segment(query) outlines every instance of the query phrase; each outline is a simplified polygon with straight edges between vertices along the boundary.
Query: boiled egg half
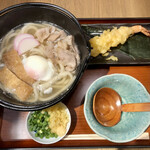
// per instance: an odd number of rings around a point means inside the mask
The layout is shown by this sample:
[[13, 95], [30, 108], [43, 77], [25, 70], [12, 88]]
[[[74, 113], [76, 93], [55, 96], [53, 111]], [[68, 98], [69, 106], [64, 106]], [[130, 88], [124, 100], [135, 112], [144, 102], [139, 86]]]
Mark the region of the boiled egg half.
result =
[[28, 75], [32, 78], [39, 81], [39, 80], [46, 81], [50, 80], [54, 74], [55, 70], [54, 72], [54, 67], [51, 61], [44, 58], [44, 57], [36, 55], [34, 55], [27, 57], [23, 58], [22, 63], [23, 61], [24, 67]]

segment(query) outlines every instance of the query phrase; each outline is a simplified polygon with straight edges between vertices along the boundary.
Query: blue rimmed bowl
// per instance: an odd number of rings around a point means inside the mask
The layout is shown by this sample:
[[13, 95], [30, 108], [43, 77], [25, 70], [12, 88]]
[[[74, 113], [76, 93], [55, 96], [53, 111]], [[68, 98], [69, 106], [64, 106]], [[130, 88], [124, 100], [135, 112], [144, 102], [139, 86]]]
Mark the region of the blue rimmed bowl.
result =
[[121, 118], [120, 122], [116, 125], [112, 127], [105, 127], [100, 124], [96, 119], [93, 113], [93, 97], [97, 90], [104, 87], [109, 87], [117, 91], [120, 95], [122, 99], [122, 104], [129, 103], [137, 103], [150, 102], [150, 96], [149, 94], [143, 85], [136, 79], [128, 75], [124, 74], [110, 74], [112, 75], [108, 75], [101, 77], [94, 81], [88, 89], [85, 97], [84, 108], [84, 114], [87, 122], [91, 129], [97, 134], [102, 137], [103, 137], [108, 140], [117, 143], [123, 143], [131, 141], [137, 138], [147, 129], [150, 124], [150, 112], [122, 112]]

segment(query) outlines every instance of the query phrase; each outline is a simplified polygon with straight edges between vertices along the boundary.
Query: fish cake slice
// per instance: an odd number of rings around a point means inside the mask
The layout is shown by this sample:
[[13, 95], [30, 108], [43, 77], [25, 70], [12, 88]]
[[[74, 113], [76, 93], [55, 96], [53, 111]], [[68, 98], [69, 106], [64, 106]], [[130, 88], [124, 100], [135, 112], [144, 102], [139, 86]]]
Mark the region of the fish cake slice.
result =
[[2, 67], [4, 68], [0, 69], [0, 81], [4, 86], [7, 92], [9, 92], [16, 95], [17, 97], [20, 101], [24, 101], [28, 99], [31, 95], [33, 92], [33, 88], [28, 84], [24, 82], [18, 78], [17, 77], [15, 74], [10, 71], [7, 67]]
[[22, 80], [30, 85], [32, 85], [35, 81], [35, 80], [28, 76], [25, 70], [20, 57], [19, 56], [16, 50], [11, 50], [7, 52], [3, 54], [3, 55], [2, 59], [4, 63], [8, 68], [10, 70], [15, 74], [16, 74], [16, 76]]

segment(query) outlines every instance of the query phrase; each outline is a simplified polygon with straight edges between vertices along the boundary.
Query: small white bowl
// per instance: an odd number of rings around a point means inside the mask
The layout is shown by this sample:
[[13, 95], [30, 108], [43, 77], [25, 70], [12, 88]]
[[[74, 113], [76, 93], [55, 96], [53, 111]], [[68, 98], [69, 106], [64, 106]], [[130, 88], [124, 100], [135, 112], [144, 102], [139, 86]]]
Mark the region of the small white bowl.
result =
[[57, 138], [53, 137], [54, 138], [51, 137], [48, 139], [44, 137], [43, 139], [39, 138], [40, 137], [35, 137], [35, 132], [34, 131], [30, 131], [29, 128], [28, 124], [28, 120], [31, 114], [32, 113], [34, 112], [29, 112], [27, 116], [26, 122], [27, 130], [32, 139], [37, 142], [43, 144], [52, 144], [57, 142], [64, 138], [69, 130], [71, 125], [71, 115], [69, 110], [66, 105], [62, 103], [66, 108], [65, 108], [67, 113], [69, 117], [69, 123], [68, 121], [66, 132], [64, 136], [60, 137], [58, 136]]

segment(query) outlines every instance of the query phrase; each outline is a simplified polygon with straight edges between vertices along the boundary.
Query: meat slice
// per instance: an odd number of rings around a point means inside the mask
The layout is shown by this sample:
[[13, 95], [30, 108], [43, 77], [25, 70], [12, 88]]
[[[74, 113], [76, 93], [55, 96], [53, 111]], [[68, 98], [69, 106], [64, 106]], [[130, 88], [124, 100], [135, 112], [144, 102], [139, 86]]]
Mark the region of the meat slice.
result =
[[58, 41], [57, 46], [61, 48], [61, 49], [68, 50], [69, 47], [68, 46], [67, 42], [63, 40], [59, 40], [61, 41]]
[[47, 46], [45, 46], [45, 51], [44, 51], [46, 56], [52, 60], [53, 62], [55, 59], [55, 53], [54, 46], [53, 42], [50, 42], [50, 40]]
[[28, 99], [31, 95], [33, 93], [33, 89], [32, 87], [21, 80], [6, 67], [2, 67], [4, 68], [0, 69], [0, 81], [4, 86], [6, 89], [6, 91], [16, 95], [19, 100], [24, 101]]
[[16, 50], [13, 50], [9, 51], [3, 54], [3, 55], [2, 59], [4, 63], [8, 68], [10, 70], [15, 74], [16, 74], [16, 76], [28, 84], [31, 85], [35, 82], [35, 80], [28, 76], [26, 72], [22, 63], [21, 59]]
[[37, 38], [41, 43], [46, 39], [49, 37], [50, 33], [50, 27], [45, 27], [47, 28], [42, 28], [37, 30], [35, 34], [35, 35]]
[[66, 71], [74, 71], [76, 67], [77, 63], [76, 64], [76, 59], [74, 53], [71, 52], [67, 50], [62, 49], [58, 49], [58, 54], [57, 55], [58, 59], [62, 62], [65, 67]]
[[60, 33], [60, 38], [62, 39], [66, 37], [68, 35], [63, 31], [65, 30], [61, 30]]
[[48, 41], [52, 41], [53, 42], [58, 39], [61, 35], [61, 33], [57, 31], [53, 32], [55, 33], [50, 34], [49, 38], [48, 36]]
[[79, 51], [78, 50], [77, 45], [75, 45], [74, 41], [73, 36], [69, 35], [67, 36], [63, 39], [57, 42], [59, 43], [57, 44], [59, 48], [60, 47], [62, 49], [67, 50], [73, 53], [75, 57], [77, 65], [80, 63]]
[[64, 39], [64, 42], [66, 42], [70, 48], [70, 50], [76, 53], [78, 53], [78, 50], [75, 48], [76, 46], [74, 42], [73, 36], [69, 35]]
[[69, 45], [73, 45], [73, 37], [70, 35], [68, 35], [65, 39], [65, 40], [68, 44]]

